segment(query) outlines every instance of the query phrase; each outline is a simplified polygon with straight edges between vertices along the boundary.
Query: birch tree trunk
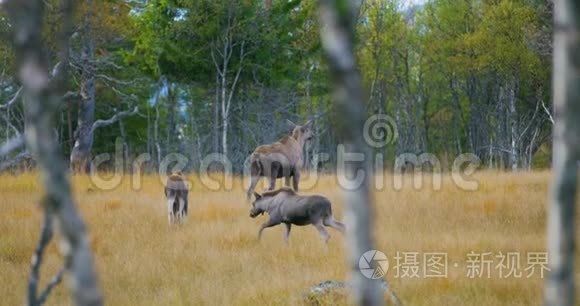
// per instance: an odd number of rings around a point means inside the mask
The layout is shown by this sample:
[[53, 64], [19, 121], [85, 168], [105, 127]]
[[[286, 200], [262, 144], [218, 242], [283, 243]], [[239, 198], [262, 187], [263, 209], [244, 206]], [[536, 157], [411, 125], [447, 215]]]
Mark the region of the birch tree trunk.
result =
[[[355, 18], [358, 14], [361, 2], [344, 0], [323, 0], [320, 7], [321, 35], [322, 44], [326, 55], [335, 85], [334, 97], [339, 118], [338, 132], [343, 141], [347, 152], [363, 152], [368, 160], [370, 156], [368, 145], [364, 143], [362, 135], [366, 114], [361, 76], [358, 71], [353, 48]], [[364, 277], [358, 267], [359, 259], [366, 251], [373, 250], [371, 212], [372, 200], [369, 192], [370, 168], [368, 161], [347, 162], [344, 170], [346, 177], [355, 177], [359, 172], [363, 172], [363, 179], [360, 186], [351, 186], [345, 189], [346, 212], [345, 217], [347, 227], [348, 261], [351, 271], [350, 277], [353, 289], [353, 298], [356, 305], [377, 305], [384, 304], [379, 282]]]
[[167, 123], [166, 132], [167, 138], [165, 144], [166, 150], [170, 153], [176, 153], [178, 137], [177, 124], [177, 106], [178, 94], [176, 85], [167, 81], [166, 85], [167, 91], [166, 101], [167, 103]]
[[220, 89], [219, 83], [220, 85], [219, 78], [219, 73], [216, 73], [216, 78], [215, 97], [213, 115], [214, 115], [213, 122], [213, 152], [211, 153], [219, 153], [219, 116], [220, 92], [219, 87]]
[[516, 97], [516, 93], [517, 81], [515, 81], [511, 84], [509, 84], [505, 87], [509, 90], [508, 97], [508, 112], [510, 131], [510, 165], [512, 171], [517, 171], [519, 161], [518, 160], [519, 153], [518, 152], [518, 124], [517, 120]]
[[554, 306], [571, 306], [575, 304], [575, 267], [574, 263], [575, 251], [575, 209], [578, 167], [577, 162], [579, 156], [580, 138], [580, 87], [580, 47], [579, 43], [580, 23], [580, 5], [577, 1], [569, 0], [555, 0], [554, 5], [554, 14], [555, 24], [553, 65], [554, 69], [553, 82], [554, 115], [555, 119], [553, 153], [553, 178], [548, 216], [548, 250], [550, 271], [545, 284], [545, 305]]
[[87, 0], [86, 7], [86, 12], [84, 16], [82, 51], [81, 58], [82, 68], [80, 90], [81, 96], [81, 100], [79, 108], [77, 127], [74, 134], [74, 144], [70, 157], [71, 167], [73, 172], [84, 173], [89, 173], [89, 162], [94, 138], [91, 132], [95, 117], [96, 83], [94, 66], [94, 43], [92, 40], [92, 29], [91, 18], [92, 0]]
[[[3, 3], [9, 14], [12, 22], [17, 71], [20, 81], [23, 85], [26, 117], [26, 142], [30, 152], [36, 156], [46, 191], [45, 199], [46, 211], [54, 216], [59, 224], [65, 258], [66, 269], [70, 274], [70, 287], [75, 305], [102, 305], [102, 299], [93, 265], [93, 259], [84, 223], [77, 212], [72, 199], [69, 180], [66, 174], [66, 168], [53, 134], [54, 116], [62, 101], [56, 91], [58, 85], [63, 85], [66, 77], [51, 80], [42, 42], [42, 28], [44, 1], [32, 0], [10, 0]], [[62, 38], [63, 55], [63, 70], [67, 67], [68, 43], [67, 38]], [[65, 20], [71, 19], [70, 14]]]

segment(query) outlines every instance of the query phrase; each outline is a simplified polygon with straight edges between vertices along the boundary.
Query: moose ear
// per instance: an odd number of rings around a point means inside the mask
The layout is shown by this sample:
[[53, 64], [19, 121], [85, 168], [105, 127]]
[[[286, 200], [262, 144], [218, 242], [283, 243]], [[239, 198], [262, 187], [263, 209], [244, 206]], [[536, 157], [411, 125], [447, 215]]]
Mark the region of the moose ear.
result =
[[287, 125], [290, 129], [294, 129], [297, 125], [295, 123], [288, 119], [286, 119], [286, 123]]
[[303, 126], [303, 128], [312, 128], [313, 121], [312, 120], [308, 120]]
[[262, 198], [262, 197], [259, 193], [255, 192], [254, 191], [254, 195], [257, 201], [258, 200]]

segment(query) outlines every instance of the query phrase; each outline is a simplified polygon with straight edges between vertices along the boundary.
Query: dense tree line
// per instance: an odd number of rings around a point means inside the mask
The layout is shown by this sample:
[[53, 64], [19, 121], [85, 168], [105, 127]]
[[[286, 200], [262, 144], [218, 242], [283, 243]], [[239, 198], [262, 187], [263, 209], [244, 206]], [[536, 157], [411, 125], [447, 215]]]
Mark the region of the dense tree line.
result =
[[[182, 153], [190, 159], [189, 168], [197, 169], [205, 155], [216, 152], [225, 154], [239, 172], [248, 154], [258, 145], [276, 140], [288, 132], [284, 118], [298, 122], [313, 119], [316, 137], [310, 145], [309, 164], [322, 164], [331, 170], [338, 142], [335, 128], [341, 124], [331, 105], [330, 85], [319, 39], [320, 26], [315, 2], [307, 1], [112, 0], [108, 1], [83, 0], [76, 6], [74, 27], [69, 38], [70, 68], [65, 103], [59, 113], [58, 127], [54, 132], [66, 156], [82, 162], [100, 153], [115, 151], [115, 139], [121, 139], [125, 156], [133, 157], [145, 151], [153, 156], [152, 167], [170, 152]], [[398, 132], [397, 140], [378, 150], [383, 154], [385, 167], [392, 167], [397, 156], [404, 153], [433, 153], [447, 166], [459, 153], [474, 152], [488, 167], [510, 169], [547, 166], [551, 142], [550, 72], [552, 20], [552, 2], [543, 0], [434, 0], [414, 6], [396, 0], [364, 1], [358, 16], [355, 46], [366, 91], [368, 116], [383, 114], [391, 116]], [[0, 43], [0, 135], [5, 141], [18, 137], [24, 130], [23, 111], [19, 95], [20, 86], [14, 76], [14, 52], [4, 38]], [[50, 47], [59, 32], [59, 1], [47, 1], [45, 40]], [[2, 163], [3, 168], [29, 162], [30, 156], [24, 151], [14, 153]], [[59, 61], [55, 48], [49, 51], [49, 62], [57, 74]], [[0, 14], [0, 35], [6, 36], [12, 25]]]

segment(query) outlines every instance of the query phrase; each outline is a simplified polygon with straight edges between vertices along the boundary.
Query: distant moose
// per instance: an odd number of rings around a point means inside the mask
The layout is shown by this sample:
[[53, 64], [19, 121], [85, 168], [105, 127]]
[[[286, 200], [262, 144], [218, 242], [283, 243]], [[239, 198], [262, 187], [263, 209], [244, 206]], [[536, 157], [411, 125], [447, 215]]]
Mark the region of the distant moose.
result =
[[188, 185], [181, 172], [176, 172], [169, 176], [166, 184], [164, 192], [167, 199], [168, 217], [169, 224], [178, 223], [185, 219], [188, 214]]
[[258, 239], [260, 239], [264, 229], [284, 223], [286, 227], [284, 238], [285, 242], [288, 243], [291, 225], [305, 226], [303, 225], [314, 225], [326, 243], [330, 237], [324, 226], [329, 226], [339, 231], [344, 234], [345, 230], [344, 224], [334, 219], [332, 212], [330, 201], [325, 197], [316, 195], [308, 196], [302, 196], [298, 195], [290, 188], [285, 187], [274, 191], [269, 191], [262, 194], [254, 193], [255, 198], [250, 213], [250, 217], [254, 218], [266, 211], [269, 215], [270, 219], [266, 222], [262, 224], [258, 233]]
[[268, 190], [274, 190], [277, 178], [285, 177], [285, 186], [290, 186], [290, 178], [293, 177], [293, 188], [297, 191], [300, 178], [300, 169], [303, 165], [304, 159], [304, 147], [307, 141], [311, 140], [313, 136], [312, 127], [312, 121], [307, 122], [301, 126], [297, 125], [288, 119], [287, 122], [292, 129], [292, 133], [285, 136], [276, 143], [258, 146], [252, 154], [250, 158], [250, 166], [251, 182], [246, 196], [249, 200], [259, 180], [263, 176], [269, 178], [269, 186]]

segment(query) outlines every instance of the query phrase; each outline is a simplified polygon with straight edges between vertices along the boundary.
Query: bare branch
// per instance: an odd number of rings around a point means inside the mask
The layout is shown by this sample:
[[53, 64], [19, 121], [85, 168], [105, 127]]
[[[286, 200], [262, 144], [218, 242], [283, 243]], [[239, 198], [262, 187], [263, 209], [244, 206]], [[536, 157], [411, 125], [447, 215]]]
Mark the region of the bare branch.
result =
[[240, 51], [240, 61], [238, 69], [234, 79], [232, 83], [228, 99], [226, 108], [229, 112], [230, 107], [234, 92], [235, 92], [235, 88], [238, 82], [241, 73], [243, 68], [243, 63], [245, 55], [244, 56], [244, 51], [245, 39], [242, 43]]
[[119, 80], [109, 76], [102, 74], [96, 74], [95, 77], [101, 79], [111, 82], [116, 83], [122, 85], [133, 85], [143, 81], [143, 80], [147, 80], [144, 78], [138, 78], [131, 81], [127, 81]]
[[132, 111], [126, 110], [128, 111], [123, 111], [118, 113], [112, 117], [108, 119], [104, 120], [98, 120], [93, 123], [90, 133], [94, 133], [96, 129], [100, 127], [105, 126], [111, 125], [117, 122], [120, 118], [137, 114], [139, 110], [140, 109], [136, 106]]
[[20, 137], [22, 133], [21, 132], [21, 131], [16, 128], [16, 127], [11, 121], [7, 115], [8, 114], [3, 114], [2, 117], [6, 124], [7, 124], [8, 128], [12, 130], [16, 136], [16, 137]]
[[[37, 296], [37, 291], [39, 280], [39, 274], [40, 268], [42, 264], [42, 260], [44, 251], [50, 242], [53, 236], [53, 216], [51, 212], [47, 209], [45, 209], [44, 220], [40, 238], [32, 258], [31, 270], [29, 278], [28, 287], [28, 305], [38, 305]], [[44, 203], [42, 205], [46, 207]]]
[[0, 147], [0, 158], [2, 158], [10, 154], [24, 145], [24, 138], [20, 136], [12, 139]]
[[523, 137], [527, 132], [530, 128], [534, 122], [538, 113], [540, 101], [539, 100], [536, 104], [536, 107], [531, 119], [530, 120], [527, 126], [524, 130], [519, 136], [518, 139], [518, 144], [522, 139]]
[[22, 92], [22, 87], [20, 87], [12, 98], [8, 103], [1, 105], [0, 106], [0, 110], [7, 109], [11, 107], [12, 107], [12, 105], [16, 103], [21, 96]]
[[[216, 71], [220, 77], [224, 75], [223, 74], [218, 64], [214, 54], [214, 49], [215, 48], [211, 47], [211, 52], [210, 52], [212, 59], [213, 62], [216, 68]], [[218, 51], [219, 54], [219, 50], [215, 50]]]
[[96, 66], [99, 67], [109, 66], [117, 70], [120, 70], [125, 69], [122, 66], [118, 65], [112, 61], [108, 60], [99, 60], [95, 61]]
[[553, 117], [551, 113], [547, 107], [546, 106], [543, 100], [541, 102], [543, 108], [545, 112], [548, 116], [549, 119], [552, 124], [553, 126], [555, 122]]
[[67, 268], [63, 267], [57, 273], [51, 280], [47, 285], [47, 286], [38, 299], [38, 301], [37, 305], [43, 305], [46, 301], [51, 292], [56, 286], [62, 282], [63, 276], [66, 269]]
[[81, 99], [81, 95], [77, 92], [74, 92], [70, 91], [66, 93], [62, 96], [62, 98], [65, 102], [68, 101], [75, 100], [79, 100]]
[[32, 155], [27, 151], [25, 151], [18, 154], [10, 160], [4, 163], [0, 164], [0, 172], [1, 172], [11, 167], [16, 165], [22, 161], [29, 158], [32, 158]]
[[51, 77], [57, 79], [62, 77], [65, 73], [66, 66], [65, 68], [64, 66], [66, 65], [61, 61], [54, 66], [51, 72]]

